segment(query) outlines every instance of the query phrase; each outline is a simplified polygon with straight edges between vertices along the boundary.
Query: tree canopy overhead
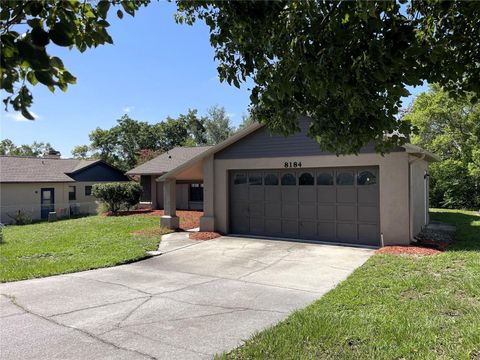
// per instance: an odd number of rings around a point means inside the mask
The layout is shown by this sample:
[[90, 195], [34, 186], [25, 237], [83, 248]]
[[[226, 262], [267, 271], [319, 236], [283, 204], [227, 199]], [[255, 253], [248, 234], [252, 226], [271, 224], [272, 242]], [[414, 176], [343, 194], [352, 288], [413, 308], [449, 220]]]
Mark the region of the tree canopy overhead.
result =
[[[370, 140], [377, 140], [377, 150], [382, 151], [406, 141], [411, 130], [410, 123], [397, 120], [402, 97], [409, 95], [408, 86], [437, 82], [455, 95], [469, 91], [479, 94], [480, 87], [480, 3], [463, 1], [307, 1], [243, 1], [239, 2], [177, 1], [179, 7], [178, 22], [191, 24], [197, 19], [203, 20], [210, 28], [210, 40], [219, 63], [218, 70], [220, 79], [238, 87], [248, 78], [252, 78], [255, 84], [251, 92], [252, 114], [272, 130], [287, 135], [297, 131], [299, 115], [310, 115], [312, 119], [309, 134], [317, 140], [322, 148], [337, 153], [355, 153]], [[384, 137], [386, 132], [397, 134], [391, 137]]]
[[[210, 41], [215, 50], [220, 79], [238, 87], [250, 77], [255, 82], [250, 95], [253, 116], [273, 131], [286, 135], [297, 131], [299, 115], [312, 116], [309, 134], [318, 141], [322, 149], [340, 154], [355, 153], [370, 140], [375, 140], [380, 153], [405, 142], [412, 129], [410, 123], [398, 119], [401, 98], [408, 95], [407, 87], [427, 83], [438, 83], [453, 95], [462, 95], [466, 92], [474, 93], [470, 100], [477, 101], [480, 88], [480, 3], [472, 1], [323, 1], [303, 0], [281, 1], [197, 1], [177, 0], [177, 22], [191, 24], [200, 18], [210, 29]], [[34, 85], [39, 82], [53, 90], [57, 87], [63, 90], [76, 79], [64, 68], [61, 59], [49, 56], [46, 50], [48, 43], [76, 48], [81, 51], [113, 41], [108, 34], [107, 13], [117, 4], [119, 18], [123, 16], [122, 10], [131, 15], [150, 0], [123, 1], [115, 0], [94, 2], [45, 0], [33, 1], [1, 0], [0, 22], [1, 50], [1, 87], [10, 95], [3, 101], [28, 118], [32, 118], [28, 110], [33, 101], [27, 83]], [[395, 134], [385, 138], [385, 133]]]

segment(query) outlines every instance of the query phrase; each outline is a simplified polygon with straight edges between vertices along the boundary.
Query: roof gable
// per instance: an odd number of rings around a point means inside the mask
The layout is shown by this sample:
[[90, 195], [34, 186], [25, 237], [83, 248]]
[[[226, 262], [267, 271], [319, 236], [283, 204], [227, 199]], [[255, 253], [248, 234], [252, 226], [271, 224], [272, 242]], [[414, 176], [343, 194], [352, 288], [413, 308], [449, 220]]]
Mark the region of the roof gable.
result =
[[176, 147], [158, 156], [153, 159], [130, 170], [125, 174], [132, 175], [160, 175], [174, 169], [200, 154], [213, 147], [211, 146], [198, 146], [194, 147]]

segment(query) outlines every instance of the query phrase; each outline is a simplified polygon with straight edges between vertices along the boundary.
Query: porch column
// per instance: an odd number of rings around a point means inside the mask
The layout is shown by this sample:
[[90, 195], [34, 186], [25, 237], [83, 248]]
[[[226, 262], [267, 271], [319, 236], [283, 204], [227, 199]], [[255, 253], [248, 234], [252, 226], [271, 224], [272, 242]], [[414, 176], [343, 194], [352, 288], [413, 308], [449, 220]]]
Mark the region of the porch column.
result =
[[150, 178], [150, 185], [151, 199], [151, 204], [152, 210], [154, 210], [158, 208], [157, 195], [157, 185], [156, 178], [159, 176], [157, 175], [152, 175]]
[[161, 226], [170, 229], [179, 229], [179, 219], [176, 215], [176, 179], [168, 179], [164, 181], [164, 214], [165, 215], [161, 216], [160, 223]]
[[213, 154], [204, 160], [203, 167], [203, 183], [204, 187], [203, 190], [204, 194], [203, 207], [204, 215], [200, 219], [200, 231], [215, 231], [215, 223], [214, 200], [214, 161]]

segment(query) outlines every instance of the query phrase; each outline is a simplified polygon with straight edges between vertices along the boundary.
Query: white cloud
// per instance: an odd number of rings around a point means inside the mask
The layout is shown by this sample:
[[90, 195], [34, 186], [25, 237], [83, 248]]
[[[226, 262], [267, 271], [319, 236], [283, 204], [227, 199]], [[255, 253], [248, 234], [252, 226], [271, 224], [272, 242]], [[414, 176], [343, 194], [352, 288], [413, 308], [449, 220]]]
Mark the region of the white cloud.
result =
[[[21, 122], [22, 121], [30, 121], [30, 120], [26, 118], [19, 112], [9, 112], [7, 113], [6, 114], [6, 118], [8, 118], [12, 120]], [[41, 118], [39, 115], [32, 111], [30, 111], [30, 114], [35, 118], [33, 119], [37, 120]]]
[[126, 106], [121, 110], [125, 113], [129, 113], [134, 110], [134, 106]]

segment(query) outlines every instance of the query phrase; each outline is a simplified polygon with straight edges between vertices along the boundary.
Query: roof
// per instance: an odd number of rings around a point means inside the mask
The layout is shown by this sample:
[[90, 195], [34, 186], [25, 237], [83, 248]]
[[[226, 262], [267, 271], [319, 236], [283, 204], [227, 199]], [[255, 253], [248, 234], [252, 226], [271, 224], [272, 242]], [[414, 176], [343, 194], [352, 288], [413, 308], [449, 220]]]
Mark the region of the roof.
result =
[[130, 170], [125, 174], [130, 175], [160, 175], [168, 172], [180, 166], [211, 148], [214, 146], [196, 146], [194, 147], [176, 147], [158, 156], [153, 159]]
[[0, 156], [0, 182], [4, 183], [8, 182], [71, 182], [76, 181], [67, 174], [71, 174], [102, 161], [100, 160], [58, 159], [54, 158], [45, 158], [22, 156]]
[[[233, 135], [225, 140], [205, 150], [189, 160], [161, 175], [156, 181], [163, 181], [167, 179], [173, 178], [184, 170], [210, 155], [212, 155], [238, 141], [264, 126], [263, 124], [253, 123]], [[436, 155], [425, 150], [415, 145], [409, 144], [405, 144], [401, 147], [405, 148], [406, 152], [424, 158], [429, 162], [440, 161], [440, 158]]]

